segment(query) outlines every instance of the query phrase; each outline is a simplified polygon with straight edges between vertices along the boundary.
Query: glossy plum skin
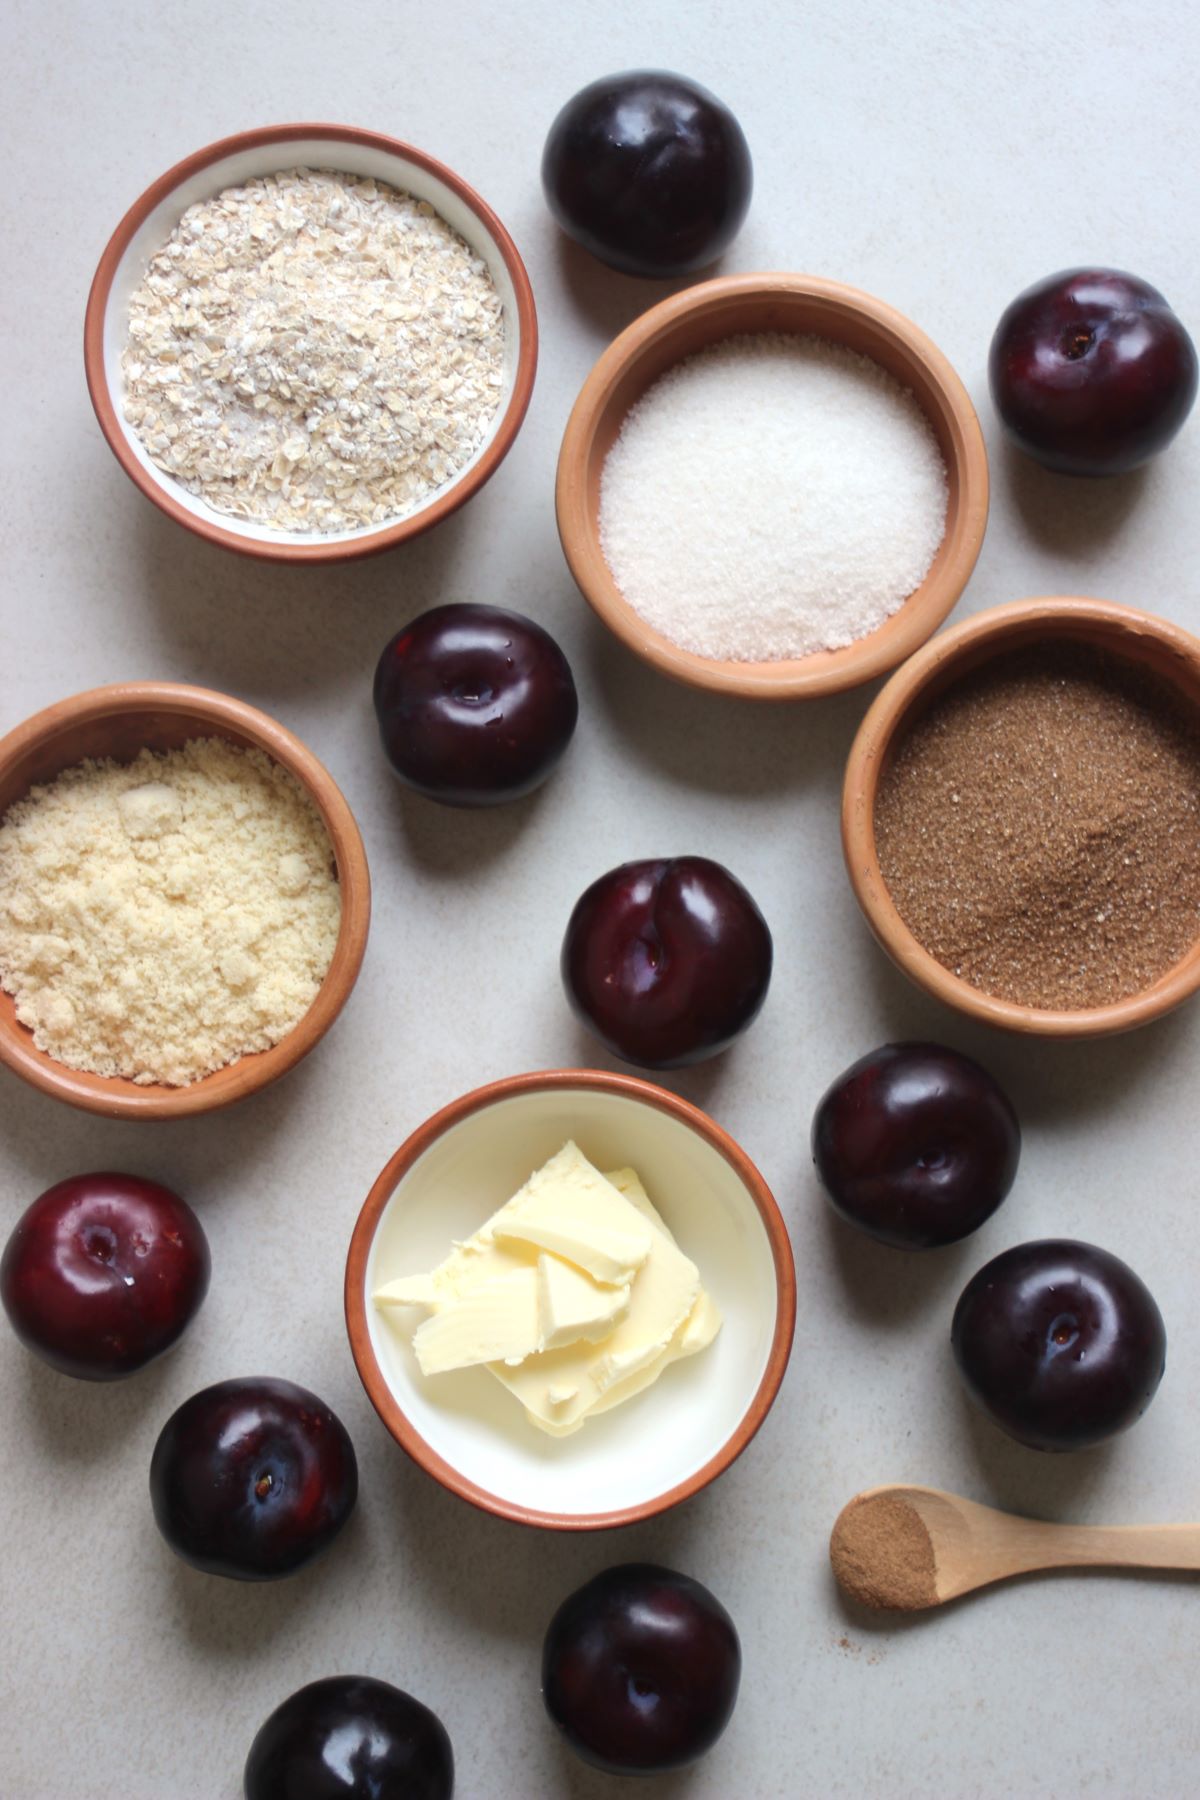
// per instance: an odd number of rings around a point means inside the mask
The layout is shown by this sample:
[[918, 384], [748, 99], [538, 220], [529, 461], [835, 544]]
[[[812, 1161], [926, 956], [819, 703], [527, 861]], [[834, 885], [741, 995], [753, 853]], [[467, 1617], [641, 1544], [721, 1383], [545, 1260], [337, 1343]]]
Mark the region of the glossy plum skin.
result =
[[519, 614], [483, 604], [442, 605], [418, 617], [392, 638], [379, 659], [374, 679], [373, 700], [385, 753], [400, 779], [427, 797], [452, 806], [477, 807], [508, 802], [530, 793], [547, 778], [565, 751], [576, 726], [578, 702], [570, 666], [556, 642], [541, 626]]
[[16, 1334], [27, 1347], [59, 1371], [86, 1380], [113, 1380], [132, 1374], [175, 1343], [199, 1308], [210, 1282], [210, 1253], [203, 1229], [193, 1210], [173, 1191], [154, 1181], [104, 1170], [69, 1178], [44, 1191], [27, 1209], [12, 1231], [0, 1263], [0, 1297]]
[[453, 1754], [449, 1737], [437, 1715], [405, 1692], [381, 1680], [362, 1676], [335, 1676], [313, 1682], [293, 1693], [270, 1714], [253, 1740], [244, 1770], [244, 1800], [419, 1800], [451, 1800], [454, 1784]]
[[881, 1242], [900, 1249], [924, 1250], [952, 1243], [972, 1233], [998, 1208], [1014, 1183], [1020, 1152], [1020, 1126], [1010, 1101], [985, 1069], [956, 1051], [932, 1043], [887, 1044], [860, 1059], [836, 1079], [820, 1102], [813, 1120], [812, 1152], [819, 1176], [833, 1207], [842, 1217]]
[[1185, 421], [1197, 394], [1198, 364], [1193, 341], [1160, 292], [1132, 275], [1109, 269], [1072, 269], [1052, 276], [1021, 293], [1004, 312], [994, 334], [989, 357], [989, 381], [994, 404], [1008, 432], [1023, 451], [1054, 471], [1083, 476], [1113, 475], [1139, 467], [1166, 447]]
[[724, 1731], [736, 1704], [742, 1659], [737, 1632], [726, 1610], [707, 1588], [692, 1578], [652, 1564], [626, 1564], [605, 1570], [567, 1598], [552, 1618], [544, 1642], [542, 1666], [543, 1696], [547, 1710], [573, 1750], [586, 1762], [615, 1774], [647, 1775], [684, 1767], [708, 1751]]
[[766, 999], [774, 952], [769, 928], [751, 896], [728, 870], [704, 857], [632, 861], [593, 881], [575, 905], [565, 932], [561, 961], [563, 983], [574, 1012], [616, 1056], [645, 1067], [666, 1068], [687, 1065], [721, 1052], [749, 1025]]
[[734, 239], [749, 209], [753, 183], [752, 160], [743, 131], [730, 110], [708, 90], [678, 75], [662, 71], [634, 71], [599, 79], [581, 90], [561, 109], [549, 132], [542, 159], [542, 183], [550, 210], [563, 230], [597, 258], [623, 273], [644, 277], [675, 277], [700, 269], [717, 258]]
[[162, 1427], [151, 1461], [150, 1490], [155, 1520], [170, 1547], [187, 1562], [205, 1572], [247, 1581], [285, 1577], [313, 1559], [331, 1543], [352, 1512], [357, 1496], [357, 1464], [351, 1440], [337, 1416], [313, 1393], [284, 1379], [252, 1377], [219, 1382], [187, 1399]]
[[951, 1337], [954, 1356], [967, 1390], [1003, 1430], [1030, 1448], [1049, 1451], [1079, 1450], [1101, 1443], [1136, 1422], [1152, 1401], [1165, 1368], [1166, 1337], [1162, 1317], [1148, 1289], [1127, 1264], [1101, 1248], [1071, 1240], [1041, 1240], [1020, 1245], [999, 1255], [978, 1272], [963, 1291], [954, 1314]]

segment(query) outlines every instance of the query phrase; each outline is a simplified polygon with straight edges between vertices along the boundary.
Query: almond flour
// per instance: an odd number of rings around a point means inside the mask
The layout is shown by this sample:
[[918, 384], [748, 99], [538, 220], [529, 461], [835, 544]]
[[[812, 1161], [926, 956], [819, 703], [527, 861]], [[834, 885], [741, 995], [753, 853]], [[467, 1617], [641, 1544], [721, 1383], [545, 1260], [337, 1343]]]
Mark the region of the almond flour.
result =
[[199, 739], [164, 755], [145, 750], [129, 765], [89, 760], [69, 769], [10, 808], [0, 825], [0, 985], [15, 997], [17, 1019], [30, 1029], [39, 1048], [69, 1067], [146, 1083], [185, 1085], [247, 1053], [269, 1049], [297, 1024], [312, 1002], [331, 961], [340, 925], [341, 902], [329, 838], [317, 810], [292, 775], [260, 751], [241, 749], [222, 739]]
[[460, 472], [482, 446], [497, 411], [504, 380], [505, 333], [502, 306], [486, 265], [428, 203], [373, 180], [335, 172], [297, 169], [248, 181], [190, 207], [150, 264], [130, 303], [128, 341], [122, 357], [126, 418], [155, 465], [218, 512], [290, 533], [327, 533], [383, 524], [413, 511]]

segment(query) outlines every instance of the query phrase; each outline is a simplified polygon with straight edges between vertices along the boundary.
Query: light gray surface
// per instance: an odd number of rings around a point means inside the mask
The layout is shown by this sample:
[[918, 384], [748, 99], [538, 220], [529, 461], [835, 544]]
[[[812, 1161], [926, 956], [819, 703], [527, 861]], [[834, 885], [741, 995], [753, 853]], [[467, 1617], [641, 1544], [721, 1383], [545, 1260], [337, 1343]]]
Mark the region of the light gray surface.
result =
[[[1109, 261], [1149, 277], [1200, 327], [1194, 198], [1197, 140], [1187, 8], [1171, 4], [737, 6], [405, 4], [171, 6], [8, 3], [3, 133], [7, 187], [2, 521], [5, 580], [0, 728], [71, 691], [124, 676], [194, 679], [246, 696], [294, 728], [328, 764], [358, 814], [372, 863], [377, 907], [363, 977], [342, 1022], [293, 1078], [227, 1114], [175, 1127], [106, 1124], [0, 1080], [6, 1222], [61, 1175], [108, 1164], [169, 1180], [194, 1202], [212, 1239], [215, 1281], [198, 1322], [170, 1361], [120, 1386], [75, 1385], [0, 1342], [4, 1411], [0, 1794], [14, 1800], [234, 1800], [249, 1739], [269, 1709], [300, 1683], [338, 1669], [371, 1672], [411, 1689], [442, 1713], [456, 1745], [461, 1800], [594, 1800], [626, 1790], [575, 1765], [555, 1742], [537, 1699], [540, 1632], [560, 1597], [606, 1563], [649, 1555], [695, 1573], [726, 1601], [743, 1635], [744, 1689], [727, 1737], [695, 1773], [639, 1787], [649, 1798], [1180, 1796], [1197, 1789], [1194, 1584], [1109, 1577], [1028, 1581], [900, 1628], [842, 1610], [825, 1569], [826, 1534], [841, 1503], [864, 1484], [912, 1478], [1054, 1517], [1151, 1522], [1200, 1514], [1195, 1083], [1200, 1007], [1125, 1041], [1038, 1048], [963, 1026], [892, 974], [860, 923], [842, 872], [835, 821], [840, 771], [866, 696], [762, 712], [677, 690], [643, 670], [593, 625], [562, 567], [550, 498], [557, 444], [573, 394], [608, 337], [664, 290], [612, 276], [562, 245], [538, 193], [540, 142], [559, 103], [588, 79], [620, 66], [672, 65], [712, 84], [741, 116], [757, 161], [754, 209], [726, 269], [795, 268], [858, 282], [919, 320], [956, 364], [979, 406], [993, 459], [994, 511], [980, 566], [957, 615], [1030, 592], [1086, 592], [1148, 605], [1198, 628], [1200, 422], [1145, 476], [1079, 487], [1015, 463], [1001, 447], [983, 383], [987, 341], [1002, 305], [1026, 283], [1077, 260]], [[456, 1503], [405, 1460], [360, 1393], [340, 1318], [341, 1262], [361, 1197], [399, 1139], [440, 1103], [492, 1076], [597, 1057], [563, 1005], [555, 962], [564, 917], [587, 879], [625, 857], [693, 848], [727, 860], [761, 901], [777, 937], [777, 970], [765, 1014], [734, 1054], [672, 1084], [713, 1111], [761, 1165], [790, 1223], [801, 1279], [796, 1352], [776, 1410], [745, 1458], [715, 1489], [653, 1526], [591, 1541], [522, 1533]], [[544, 353], [529, 420], [505, 466], [467, 510], [406, 551], [341, 571], [278, 572], [203, 547], [140, 499], [103, 445], [84, 390], [79, 341], [86, 288], [109, 230], [152, 177], [203, 142], [258, 122], [309, 117], [372, 125], [429, 149], [479, 185], [518, 239], [538, 294]], [[1050, 1232], [1086, 1236], [1130, 1258], [1158, 1297], [1171, 1332], [1170, 1369], [1148, 1419], [1106, 1452], [1056, 1460], [1021, 1451], [965, 1410], [948, 1358], [948, 1314], [965, 1276], [1005, 1245]], [[814, 1101], [840, 1067], [884, 1037], [919, 1032], [977, 1051], [1010, 1086], [1027, 1130], [1018, 1188], [979, 1237], [939, 1257], [907, 1261], [834, 1228], [808, 1170], [807, 1132]], [[576, 668], [583, 712], [570, 759], [539, 799], [489, 816], [443, 812], [400, 793], [382, 764], [368, 698], [375, 655], [405, 617], [455, 597], [524, 607], [558, 633]], [[210, 1581], [176, 1563], [151, 1525], [145, 1476], [156, 1431], [177, 1402], [211, 1380], [259, 1371], [312, 1384], [343, 1414], [361, 1455], [362, 1503], [343, 1539], [314, 1570], [269, 1588]]]

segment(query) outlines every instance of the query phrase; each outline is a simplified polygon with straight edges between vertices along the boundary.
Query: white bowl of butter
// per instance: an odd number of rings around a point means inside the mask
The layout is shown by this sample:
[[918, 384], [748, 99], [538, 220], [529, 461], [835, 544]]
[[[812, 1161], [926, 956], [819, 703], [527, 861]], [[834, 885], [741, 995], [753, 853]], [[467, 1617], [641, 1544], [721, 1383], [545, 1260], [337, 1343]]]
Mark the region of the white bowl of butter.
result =
[[352, 1240], [345, 1279], [347, 1323], [360, 1376], [376, 1409], [401, 1445], [448, 1489], [501, 1517], [563, 1529], [598, 1529], [649, 1517], [700, 1490], [739, 1455], [767, 1414], [786, 1367], [794, 1325], [794, 1272], [787, 1234], [773, 1198], [753, 1164], [707, 1115], [667, 1091], [632, 1077], [582, 1069], [517, 1076], [467, 1095], [427, 1121], [392, 1157], [367, 1198]]

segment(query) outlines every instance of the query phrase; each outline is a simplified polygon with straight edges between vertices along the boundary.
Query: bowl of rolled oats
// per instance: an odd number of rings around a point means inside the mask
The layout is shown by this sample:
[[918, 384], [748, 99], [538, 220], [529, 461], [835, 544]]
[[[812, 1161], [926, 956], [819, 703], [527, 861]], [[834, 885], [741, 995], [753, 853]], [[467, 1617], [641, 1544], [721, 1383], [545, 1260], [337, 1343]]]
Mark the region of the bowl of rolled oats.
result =
[[400, 140], [349, 127], [302, 123], [247, 131], [200, 150], [161, 176], [127, 212], [104, 251], [88, 298], [84, 367], [102, 432], [128, 476], [165, 513], [206, 539], [245, 554], [287, 562], [330, 562], [372, 554], [419, 534], [462, 505], [491, 476], [511, 446], [529, 405], [537, 358], [536, 314], [527, 272], [511, 237], [483, 199], [450, 169]]

